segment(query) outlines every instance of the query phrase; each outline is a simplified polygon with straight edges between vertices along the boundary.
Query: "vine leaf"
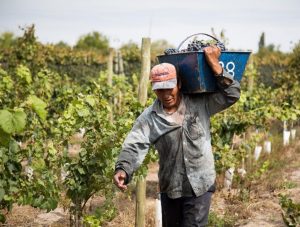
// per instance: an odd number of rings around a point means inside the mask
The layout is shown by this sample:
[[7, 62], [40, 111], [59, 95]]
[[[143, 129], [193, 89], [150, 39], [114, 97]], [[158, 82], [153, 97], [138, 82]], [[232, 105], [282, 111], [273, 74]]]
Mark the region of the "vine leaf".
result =
[[32, 80], [31, 72], [30, 71], [27, 67], [23, 65], [19, 65], [16, 70], [16, 75], [26, 81], [27, 84], [31, 84]]
[[92, 95], [87, 95], [86, 97], [86, 101], [92, 108], [93, 106], [94, 108], [96, 101]]
[[3, 130], [0, 126], [0, 145], [6, 146], [9, 145], [10, 139], [11, 139], [10, 134], [7, 133], [3, 131]]
[[0, 188], [0, 203], [4, 197], [5, 193], [5, 192], [3, 188]]
[[46, 120], [47, 114], [48, 113], [46, 109], [47, 105], [43, 100], [34, 95], [30, 95], [27, 100], [26, 102], [37, 114], [44, 122]]
[[3, 131], [8, 134], [11, 134], [18, 133], [22, 132], [25, 127], [26, 123], [26, 116], [25, 111], [24, 113], [22, 109], [17, 109], [13, 111], [11, 111], [4, 109], [5, 110], [0, 110], [0, 126]]

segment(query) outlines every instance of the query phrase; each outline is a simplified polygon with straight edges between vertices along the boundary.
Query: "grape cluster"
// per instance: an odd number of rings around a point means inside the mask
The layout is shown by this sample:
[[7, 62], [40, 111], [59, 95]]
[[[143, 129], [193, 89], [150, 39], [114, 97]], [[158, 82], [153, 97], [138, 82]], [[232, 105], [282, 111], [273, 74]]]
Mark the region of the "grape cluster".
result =
[[212, 41], [194, 40], [193, 41], [189, 43], [186, 49], [178, 50], [173, 48], [169, 48], [164, 51], [164, 54], [169, 55], [179, 53], [192, 52], [197, 51], [201, 51], [206, 47], [213, 45], [215, 45], [221, 49], [221, 51], [225, 51], [226, 49], [226, 48], [224, 44], [218, 41], [212, 40]]

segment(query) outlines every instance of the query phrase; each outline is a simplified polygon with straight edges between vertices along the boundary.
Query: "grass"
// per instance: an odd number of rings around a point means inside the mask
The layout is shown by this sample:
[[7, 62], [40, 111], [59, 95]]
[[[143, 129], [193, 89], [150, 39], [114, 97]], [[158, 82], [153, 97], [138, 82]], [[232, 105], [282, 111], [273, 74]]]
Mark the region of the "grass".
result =
[[220, 216], [214, 212], [210, 212], [208, 219], [208, 223], [207, 227], [230, 227], [234, 226], [234, 224], [236, 220], [236, 218], [232, 216], [228, 215]]
[[292, 189], [297, 187], [299, 185], [297, 183], [290, 181], [286, 181], [282, 182], [282, 183], [280, 187], [282, 189]]
[[283, 218], [287, 226], [300, 226], [300, 203], [294, 203], [294, 201], [288, 197], [284, 195], [280, 195], [280, 206], [281, 204]]

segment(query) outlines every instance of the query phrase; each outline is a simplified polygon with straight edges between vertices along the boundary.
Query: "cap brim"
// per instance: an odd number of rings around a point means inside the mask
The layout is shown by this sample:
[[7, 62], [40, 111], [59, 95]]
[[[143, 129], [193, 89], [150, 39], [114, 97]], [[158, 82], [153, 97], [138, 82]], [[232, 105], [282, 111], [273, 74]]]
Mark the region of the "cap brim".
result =
[[152, 83], [152, 90], [163, 89], [172, 89], [176, 87], [177, 83], [177, 79], [176, 78], [169, 80], [165, 81], [155, 82]]

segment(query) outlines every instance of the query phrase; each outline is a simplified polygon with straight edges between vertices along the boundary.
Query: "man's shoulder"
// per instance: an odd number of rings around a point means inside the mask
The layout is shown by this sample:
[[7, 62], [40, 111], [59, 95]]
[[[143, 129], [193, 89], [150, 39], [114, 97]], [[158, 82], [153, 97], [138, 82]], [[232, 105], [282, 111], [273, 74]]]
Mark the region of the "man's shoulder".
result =
[[199, 101], [200, 103], [204, 101], [206, 94], [207, 93], [194, 93], [192, 94], [183, 94], [183, 96], [185, 103], [190, 104], [188, 105], [193, 105], [194, 103], [198, 105], [199, 105]]
[[145, 108], [138, 118], [139, 120], [143, 120], [148, 119], [151, 117], [151, 113], [155, 110], [156, 100], [151, 104], [151, 105]]

